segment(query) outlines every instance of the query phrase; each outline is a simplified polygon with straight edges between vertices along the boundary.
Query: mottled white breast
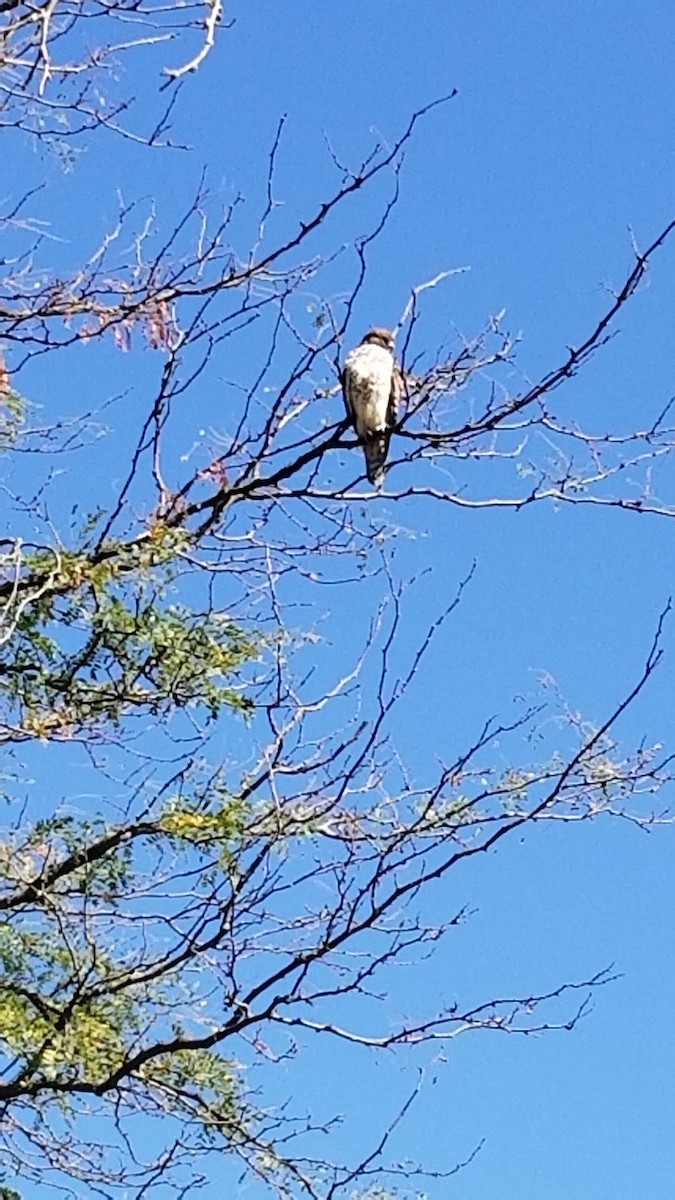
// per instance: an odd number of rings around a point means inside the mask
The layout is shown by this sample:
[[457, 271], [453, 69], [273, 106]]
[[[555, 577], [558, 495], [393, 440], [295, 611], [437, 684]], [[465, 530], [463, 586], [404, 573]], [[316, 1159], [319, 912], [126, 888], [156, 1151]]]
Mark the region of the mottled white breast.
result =
[[356, 347], [345, 359], [345, 372], [347, 397], [354, 416], [357, 432], [361, 438], [379, 431], [386, 430], [394, 360], [392, 353], [380, 345], [367, 343]]

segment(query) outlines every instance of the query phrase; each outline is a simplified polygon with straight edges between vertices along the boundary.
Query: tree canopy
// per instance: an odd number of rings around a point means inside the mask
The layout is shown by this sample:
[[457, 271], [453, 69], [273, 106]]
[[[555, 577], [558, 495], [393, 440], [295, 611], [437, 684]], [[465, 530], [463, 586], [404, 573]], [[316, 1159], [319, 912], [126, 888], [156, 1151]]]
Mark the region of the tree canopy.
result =
[[[458, 574], [446, 604], [408, 634], [406, 620], [419, 584], [396, 565], [396, 544], [423, 531], [420, 503], [472, 512], [549, 503], [669, 512], [650, 489], [650, 469], [674, 447], [668, 409], [629, 430], [589, 431], [557, 398], [605, 344], [675, 222], [641, 248], [590, 328], [536, 379], [518, 386], [514, 366], [518, 340], [496, 314], [471, 338], [451, 332], [442, 348], [425, 343], [424, 304], [439, 299], [453, 271], [412, 283], [396, 326], [406, 394], [382, 494], [366, 483], [357, 438], [341, 407], [339, 375], [343, 351], [362, 334], [353, 321], [373, 245], [397, 205], [402, 158], [421, 124], [454, 102], [452, 94], [421, 106], [391, 141], [375, 140], [363, 160], [346, 165], [328, 148], [333, 184], [299, 221], [279, 215], [283, 119], [260, 170], [264, 198], [242, 234], [239, 196], [222, 203], [201, 178], [188, 207], [166, 227], [160, 165], [154, 203], [120, 197], [117, 221], [78, 263], [69, 263], [33, 214], [36, 196], [19, 191], [4, 203], [0, 330], [0, 436], [8, 473], [3, 502], [0, 736], [6, 747], [0, 832], [0, 1147], [6, 1200], [32, 1185], [74, 1196], [188, 1196], [226, 1154], [244, 1175], [279, 1197], [383, 1196], [453, 1174], [461, 1164], [400, 1161], [389, 1148], [423, 1081], [417, 1076], [371, 1146], [351, 1154], [332, 1114], [295, 1105], [283, 1091], [297, 1061], [324, 1042], [367, 1051], [398, 1049], [416, 1073], [414, 1053], [478, 1029], [530, 1032], [573, 1027], [611, 969], [517, 996], [492, 994], [436, 1009], [396, 1000], [400, 973], [414, 971], [468, 915], [448, 890], [442, 921], [427, 904], [457, 868], [537, 823], [617, 815], [647, 826], [662, 818], [661, 790], [671, 775], [669, 756], [658, 744], [619, 745], [613, 729], [660, 663], [663, 613], [627, 693], [594, 725], [554, 700], [526, 696], [507, 717], [489, 715], [472, 738], [424, 763], [408, 761], [400, 723], [446, 627], [472, 590], [473, 569]], [[172, 117], [191, 78], [229, 34], [220, 4], [150, 8], [124, 1], [32, 4], [0, 3], [0, 122], [26, 155], [40, 153], [72, 170], [79, 205], [77, 148], [93, 137], [134, 139], [143, 155], [172, 154]], [[368, 228], [350, 227], [350, 204], [371, 188], [378, 210]], [[218, 407], [192, 445], [185, 415], [218, 392]], [[59, 381], [54, 406], [41, 413], [32, 396], [48, 377]], [[324, 611], [338, 612], [345, 638], [335, 645], [321, 633]], [[245, 381], [229, 378], [233, 344], [253, 363]], [[437, 704], [446, 700], [442, 671], [433, 678]]]

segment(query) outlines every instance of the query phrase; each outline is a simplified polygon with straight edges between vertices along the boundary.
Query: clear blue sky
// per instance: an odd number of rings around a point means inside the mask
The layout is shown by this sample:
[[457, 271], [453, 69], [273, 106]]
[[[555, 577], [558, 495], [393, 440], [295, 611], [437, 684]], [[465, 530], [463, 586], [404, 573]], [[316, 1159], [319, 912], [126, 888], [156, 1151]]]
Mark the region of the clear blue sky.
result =
[[[175, 131], [195, 148], [188, 154], [149, 154], [126, 142], [98, 139], [65, 175], [53, 164], [13, 147], [23, 184], [47, 174], [50, 187], [33, 208], [67, 239], [55, 249], [65, 262], [92, 248], [116, 211], [115, 186], [131, 196], [157, 194], [160, 224], [192, 193], [202, 165], [216, 194], [242, 193], [258, 204], [265, 191], [262, 172], [280, 113], [288, 114], [278, 167], [279, 221], [295, 221], [323, 198], [332, 180], [323, 131], [341, 157], [352, 161], [372, 145], [372, 131], [393, 141], [414, 108], [456, 87], [459, 96], [424, 122], [406, 154], [400, 204], [370, 259], [370, 275], [355, 312], [354, 339], [371, 323], [394, 323], [412, 286], [446, 267], [471, 266], [428, 299], [419, 344], [432, 350], [451, 325], [473, 334], [490, 314], [506, 307], [510, 328], [524, 332], [519, 368], [531, 377], [554, 363], [603, 310], [606, 286], [620, 283], [631, 259], [629, 228], [644, 246], [675, 213], [675, 6], [666, 0], [581, 0], [498, 3], [486, 0], [344, 0], [339, 4], [250, 0], [226, 7], [236, 21], [198, 77], [186, 85]], [[675, 829], [652, 832], [603, 821], [593, 825], [539, 828], [453, 878], [434, 901], [444, 913], [465, 903], [477, 912], [430, 965], [423, 987], [430, 1001], [548, 988], [614, 963], [622, 979], [597, 993], [593, 1010], [574, 1032], [525, 1040], [480, 1033], [448, 1047], [399, 1138], [400, 1152], [448, 1168], [486, 1139], [477, 1160], [453, 1181], [428, 1182], [431, 1200], [636, 1200], [670, 1200], [675, 1191], [675, 869]], [[406, 708], [405, 736], [420, 772], [433, 755], [458, 747], [488, 712], [509, 713], [512, 695], [533, 689], [538, 672], [551, 672], [569, 703], [590, 719], [602, 720], [640, 672], [659, 612], [674, 586], [675, 521], [607, 511], [535, 507], [516, 514], [462, 512], [420, 504], [397, 517], [426, 535], [401, 549], [401, 571], [435, 564], [418, 597], [425, 614], [436, 610], [476, 558], [476, 580]], [[674, 243], [657, 256], [650, 278], [619, 321], [620, 335], [559, 399], [597, 428], [647, 424], [675, 390]], [[412, 1079], [388, 1056], [377, 1062], [314, 1043], [305, 1061], [305, 1095], [318, 1085], [324, 1111], [347, 1104], [366, 1133], [404, 1097]], [[628, 742], [645, 734], [674, 748], [675, 625], [670, 624], [665, 664], [620, 730]], [[317, 243], [320, 250], [363, 231], [375, 210], [362, 198]], [[185, 415], [186, 441], [204, 424], [218, 426], [218, 396], [209, 393], [202, 412]], [[660, 496], [674, 497], [673, 467], [665, 463], [655, 481]], [[415, 976], [400, 982], [403, 1007], [417, 1005]], [[71, 382], [77, 410], [87, 383], [86, 364]], [[333, 640], [346, 636], [347, 621], [337, 606], [331, 629]], [[35, 373], [35, 395], [48, 404], [48, 378]]]

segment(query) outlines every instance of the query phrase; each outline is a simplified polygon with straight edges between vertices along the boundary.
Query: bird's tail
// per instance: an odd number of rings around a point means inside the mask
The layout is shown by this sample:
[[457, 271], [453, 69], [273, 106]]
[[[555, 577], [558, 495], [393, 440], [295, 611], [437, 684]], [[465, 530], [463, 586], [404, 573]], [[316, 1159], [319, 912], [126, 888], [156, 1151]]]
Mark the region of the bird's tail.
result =
[[369, 482], [375, 486], [381, 486], [384, 480], [385, 474], [384, 467], [388, 452], [390, 438], [388, 432], [378, 432], [364, 439], [364, 447], [366, 463], [366, 472]]

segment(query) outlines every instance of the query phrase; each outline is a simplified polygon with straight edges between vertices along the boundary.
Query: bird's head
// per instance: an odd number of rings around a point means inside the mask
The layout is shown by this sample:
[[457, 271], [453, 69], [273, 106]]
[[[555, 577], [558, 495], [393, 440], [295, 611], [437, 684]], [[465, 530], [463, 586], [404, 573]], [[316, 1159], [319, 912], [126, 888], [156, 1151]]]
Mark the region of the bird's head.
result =
[[381, 346], [386, 349], [393, 352], [395, 345], [395, 333], [383, 327], [374, 327], [364, 336], [362, 344], [373, 344]]

